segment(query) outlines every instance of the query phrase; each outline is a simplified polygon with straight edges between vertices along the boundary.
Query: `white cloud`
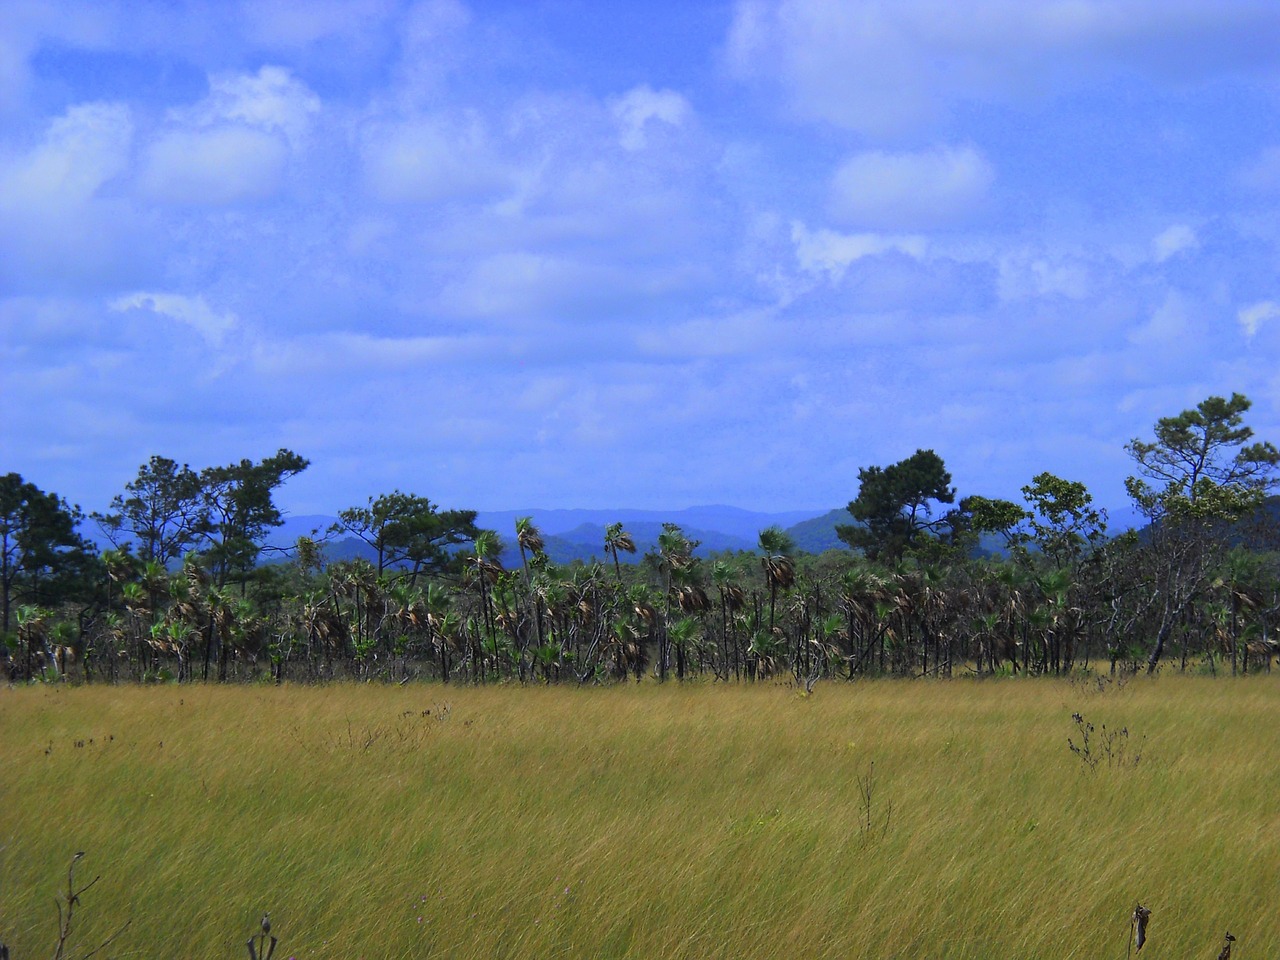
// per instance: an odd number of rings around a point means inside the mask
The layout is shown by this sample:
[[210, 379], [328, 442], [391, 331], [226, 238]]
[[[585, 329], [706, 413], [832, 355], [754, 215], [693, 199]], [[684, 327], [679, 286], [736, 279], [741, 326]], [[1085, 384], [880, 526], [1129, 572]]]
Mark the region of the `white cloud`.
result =
[[6, 157], [0, 152], [0, 291], [62, 289], [115, 283], [115, 275], [127, 274], [144, 255], [138, 218], [115, 184], [128, 171], [134, 128], [129, 109], [121, 104], [96, 103], [74, 106], [49, 124], [42, 139], [28, 150]]
[[203, 297], [159, 292], [143, 292], [139, 291], [116, 299], [109, 305], [113, 311], [146, 310], [182, 323], [194, 329], [210, 345], [221, 346], [229, 334], [239, 326], [239, 320], [233, 312], [220, 313], [214, 311]]
[[210, 77], [210, 95], [192, 106], [168, 111], [168, 124], [146, 148], [138, 186], [148, 198], [164, 203], [199, 206], [215, 206], [263, 200], [278, 192], [292, 151], [299, 150], [321, 105], [319, 97], [282, 67], [264, 66], [255, 74], [217, 74]]
[[798, 261], [802, 269], [810, 273], [824, 273], [834, 282], [840, 282], [850, 265], [860, 259], [895, 252], [920, 260], [926, 255], [927, 243], [923, 237], [910, 235], [885, 235], [869, 233], [843, 234], [827, 229], [811, 231], [800, 222], [793, 222], [791, 234]]
[[1156, 236], [1153, 241], [1154, 258], [1157, 263], [1162, 263], [1182, 252], [1197, 248], [1199, 243], [1196, 233], [1191, 227], [1183, 224], [1176, 224], [1169, 227]]
[[498, 160], [484, 124], [478, 116], [449, 117], [444, 115], [416, 118], [405, 122], [375, 126], [367, 131], [362, 153], [366, 186], [373, 195], [387, 202], [435, 202], [459, 198], [475, 198], [499, 193], [510, 184], [511, 175]]
[[397, 5], [393, 0], [309, 0], [304, 4], [291, 0], [241, 0], [239, 13], [247, 24], [248, 31], [255, 41], [271, 46], [303, 48], [326, 38], [337, 36], [348, 42], [371, 24], [381, 24], [391, 16]]
[[1093, 292], [1089, 265], [1079, 259], [1064, 255], [1050, 255], [1032, 251], [1015, 251], [998, 257], [998, 293], [1001, 300], [1008, 301], [1049, 296], [1061, 296], [1076, 300], [1083, 299]]
[[167, 203], [195, 205], [223, 205], [264, 199], [274, 194], [281, 184], [288, 156], [287, 146], [280, 136], [238, 124], [207, 129], [170, 131], [152, 143], [147, 151], [140, 179], [140, 188], [152, 199]]
[[978, 208], [995, 178], [994, 170], [984, 156], [972, 146], [938, 148], [917, 152], [866, 151], [852, 156], [838, 168], [832, 179], [828, 206], [830, 215], [843, 224], [893, 229], [909, 229], [948, 223], [970, 214]]
[[1237, 319], [1247, 339], [1253, 339], [1262, 324], [1273, 320], [1280, 316], [1280, 304], [1275, 301], [1261, 301], [1240, 309], [1237, 315]]
[[42, 142], [26, 156], [0, 166], [0, 205], [29, 208], [56, 207], [62, 209], [89, 201], [107, 181], [118, 176], [127, 169], [133, 128], [129, 109], [120, 103], [91, 103], [71, 107], [63, 116], [52, 121]]
[[593, 332], [613, 337], [609, 329], [621, 326], [622, 319], [652, 307], [661, 298], [670, 297], [697, 283], [687, 267], [667, 263], [660, 270], [620, 264], [609, 258], [594, 257], [585, 252], [574, 255], [516, 250], [472, 259], [468, 268], [440, 291], [437, 307], [458, 316], [494, 320], [510, 329], [529, 330], [536, 324], [548, 329], [577, 324]]
[[643, 149], [647, 145], [646, 128], [651, 121], [658, 121], [674, 127], [680, 127], [692, 112], [689, 102], [679, 93], [668, 89], [655, 90], [646, 84], [634, 88], [624, 95], [611, 103], [611, 111], [621, 127], [620, 142], [625, 149], [632, 151]]
[[264, 130], [281, 132], [295, 149], [305, 137], [315, 117], [321, 110], [321, 101], [307, 86], [293, 77], [289, 70], [278, 66], [264, 66], [255, 74], [220, 74], [210, 77], [210, 95], [190, 110], [176, 112], [176, 118], [199, 127], [216, 126], [228, 121]]
[[989, 0], [980, 4], [944, 4], [931, 0], [740, 0], [725, 45], [727, 64], [739, 77], [779, 83], [801, 117], [842, 126], [875, 137], [897, 138], [947, 115], [957, 104], [1054, 96], [1123, 74], [1169, 75], [1180, 78], [1271, 67], [1274, 38], [1280, 27], [1280, 10], [1273, 5], [1248, 3], [1211, 5], [1198, 0], [1069, 0], [1034, 4], [1021, 0]]
[[1182, 350], [1188, 346], [1188, 337], [1192, 332], [1192, 319], [1187, 301], [1176, 292], [1170, 291], [1163, 302], [1155, 308], [1146, 322], [1131, 330], [1128, 335], [1129, 342], [1135, 346], [1148, 348], [1159, 347]]

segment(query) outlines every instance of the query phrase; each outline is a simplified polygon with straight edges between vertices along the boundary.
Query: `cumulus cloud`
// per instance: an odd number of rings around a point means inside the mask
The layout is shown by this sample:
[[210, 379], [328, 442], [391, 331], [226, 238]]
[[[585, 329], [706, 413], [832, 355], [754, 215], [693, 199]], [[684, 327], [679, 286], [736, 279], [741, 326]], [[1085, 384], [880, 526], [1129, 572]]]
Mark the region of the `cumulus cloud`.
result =
[[281, 184], [288, 156], [286, 142], [273, 134], [243, 126], [229, 125], [210, 129], [170, 131], [154, 141], [147, 150], [139, 182], [142, 191], [150, 198], [165, 203], [199, 205], [222, 205], [264, 199], [274, 194]]
[[1280, 303], [1268, 300], [1255, 303], [1240, 309], [1237, 315], [1237, 320], [1247, 339], [1252, 339], [1257, 333], [1262, 324], [1273, 320], [1280, 316]]
[[799, 221], [792, 224], [791, 235], [797, 259], [802, 270], [816, 274], [824, 274], [830, 279], [839, 283], [850, 265], [861, 259], [896, 252], [917, 259], [924, 258], [928, 243], [922, 236], [906, 235], [884, 235], [871, 233], [843, 234], [827, 229], [812, 231]]
[[995, 0], [981, 4], [939, 4], [930, 0], [739, 0], [724, 48], [728, 65], [739, 77], [779, 84], [799, 115], [879, 137], [898, 137], [944, 117], [959, 103], [1007, 101], [1054, 95], [1129, 73], [1187, 78], [1227, 71], [1267, 67], [1280, 25], [1280, 10], [1261, 4], [1206, 5], [1198, 0], [1081, 0], [1069, 3], [1027, 3], [1023, 0]]
[[916, 229], [950, 223], [974, 212], [981, 204], [995, 178], [994, 170], [982, 153], [972, 146], [943, 147], [917, 152], [865, 151], [849, 158], [836, 170], [830, 185], [828, 209], [832, 218], [844, 224], [889, 229]]
[[1153, 248], [1154, 258], [1157, 263], [1162, 263], [1183, 252], [1194, 249], [1199, 246], [1199, 241], [1195, 232], [1191, 227], [1184, 224], [1176, 224], [1169, 227], [1156, 236], [1153, 241]]
[[321, 106], [320, 98], [282, 66], [264, 66], [255, 74], [224, 73], [210, 77], [210, 95], [188, 111], [176, 111], [174, 117], [200, 127], [213, 126], [230, 121], [258, 129], [281, 132], [293, 146], [297, 147], [306, 135]]
[[0, 157], [0, 288], [37, 289], [47, 283], [57, 286], [69, 283], [100, 282], [114, 272], [128, 271], [127, 261], [137, 253], [135, 214], [115, 186], [128, 169], [135, 127], [128, 107], [113, 102], [75, 105], [49, 123], [43, 136], [28, 150]]
[[452, 116], [441, 114], [372, 126], [366, 131], [362, 151], [366, 187], [375, 197], [388, 202], [415, 202], [428, 203], [454, 199], [492, 196], [510, 185], [512, 173], [504, 167], [483, 121], [476, 115]]
[[218, 313], [208, 303], [202, 295], [190, 296], [172, 293], [139, 291], [116, 299], [109, 306], [114, 311], [146, 310], [190, 327], [212, 346], [222, 346], [229, 334], [239, 326], [239, 320], [233, 312]]
[[1128, 337], [1129, 342], [1138, 347], [1175, 349], [1186, 344], [1188, 336], [1193, 330], [1190, 305], [1184, 297], [1171, 290], [1160, 305], [1153, 310], [1150, 316], [1145, 322], [1130, 330]]
[[339, 37], [346, 39], [358, 34], [371, 23], [381, 23], [390, 18], [398, 5], [392, 0], [309, 0], [304, 5], [290, 0], [240, 0], [239, 13], [246, 23], [248, 31], [255, 41], [273, 47], [306, 47], [328, 38]]
[[26, 155], [0, 167], [0, 205], [33, 208], [63, 207], [83, 203], [93, 197], [106, 182], [119, 175], [127, 168], [133, 126], [128, 106], [114, 103], [93, 103], [73, 106], [62, 116], [51, 122], [41, 143]]
[[646, 127], [654, 121], [677, 127], [683, 124], [692, 111], [688, 101], [680, 94], [669, 89], [655, 90], [646, 84], [634, 88], [611, 103], [611, 110], [621, 129], [620, 142], [626, 150], [635, 151], [643, 148], [647, 145]]
[[1039, 251], [1017, 250], [1003, 254], [998, 259], [998, 292], [1001, 300], [1009, 301], [1050, 296], [1060, 296], [1076, 300], [1083, 299], [1094, 292], [1089, 264], [1078, 258], [1066, 255], [1052, 255]]
[[264, 66], [255, 74], [218, 74], [210, 77], [210, 95], [190, 107], [170, 110], [167, 124], [146, 148], [138, 183], [145, 197], [164, 203], [199, 206], [216, 206], [257, 201], [273, 196], [280, 188], [292, 152], [300, 148], [321, 105], [320, 99], [283, 67]]

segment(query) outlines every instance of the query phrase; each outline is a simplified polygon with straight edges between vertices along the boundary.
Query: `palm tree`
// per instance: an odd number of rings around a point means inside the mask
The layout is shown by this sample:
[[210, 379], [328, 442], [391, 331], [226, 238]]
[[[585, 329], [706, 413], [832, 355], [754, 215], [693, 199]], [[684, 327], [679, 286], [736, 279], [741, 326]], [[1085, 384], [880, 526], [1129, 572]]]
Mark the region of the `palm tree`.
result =
[[311, 590], [296, 598], [298, 602], [294, 614], [296, 627], [306, 639], [306, 656], [313, 669], [316, 649], [318, 645], [327, 668], [335, 646], [344, 647], [344, 622], [335, 610], [332, 597], [321, 590]]
[[132, 663], [135, 668], [145, 673], [148, 666], [143, 640], [144, 629], [148, 631], [152, 615], [144, 587], [136, 581], [129, 581], [121, 584], [121, 595], [128, 619], [133, 653]]
[[[36, 646], [47, 647], [50, 611], [29, 603], [17, 606], [16, 613], [17, 634], [20, 643], [24, 643], [26, 648], [24, 678], [29, 680], [34, 677], [34, 666]], [[50, 653], [49, 658], [56, 672], [57, 666], [56, 662]]]
[[695, 617], [684, 616], [670, 624], [668, 633], [671, 641], [675, 648], [677, 661], [677, 679], [684, 680], [685, 670], [687, 649], [696, 639], [699, 623]]
[[764, 553], [761, 562], [767, 585], [770, 591], [770, 631], [775, 630], [775, 609], [778, 589], [787, 590], [794, 586], [795, 578], [794, 562], [789, 555], [794, 552], [794, 542], [780, 526], [770, 526], [759, 533], [759, 547]]
[[779, 655], [785, 651], [777, 636], [773, 631], [755, 630], [748, 648], [749, 674], [754, 680], [762, 680], [771, 675], [776, 668]]
[[606, 551], [612, 554], [618, 584], [622, 582], [618, 555], [619, 551], [635, 554], [637, 549], [631, 534], [625, 531], [621, 522], [616, 522], [606, 526], [604, 544]]
[[531, 515], [516, 519], [515, 524], [517, 544], [521, 552], [522, 562], [528, 579], [528, 559], [527, 554], [539, 554], [544, 552], [545, 544], [544, 539], [537, 527], [533, 524]]
[[128, 552], [113, 549], [105, 551], [101, 554], [101, 559], [107, 575], [107, 607], [111, 607], [111, 584], [116, 583], [122, 584], [133, 579], [136, 563], [135, 558]]
[[441, 665], [442, 682], [448, 683], [450, 679], [450, 669], [451, 655], [456, 654], [461, 648], [464, 623], [460, 614], [452, 610], [447, 610], [432, 615], [432, 625], [433, 641], [437, 647]]
[[384, 598], [384, 611], [378, 633], [390, 632], [390, 652], [392, 659], [392, 677], [394, 680], [396, 659], [402, 659], [402, 677], [408, 677], [408, 661], [412, 637], [426, 626], [426, 608], [422, 589], [407, 582], [401, 581], [389, 586]]
[[726, 680], [732, 665], [736, 680], [740, 678], [740, 659], [737, 655], [736, 620], [734, 633], [733, 656], [730, 656], [729, 633], [730, 614], [735, 613], [746, 603], [746, 593], [737, 582], [737, 571], [726, 561], [721, 560], [714, 563], [712, 569], [712, 580], [718, 591], [720, 602], [721, 625], [722, 667]]
[[1232, 675], [1236, 674], [1239, 665], [1238, 654], [1242, 612], [1255, 609], [1261, 604], [1261, 591], [1256, 587], [1263, 569], [1261, 555], [1236, 547], [1225, 557], [1222, 568], [1213, 582], [1213, 588], [1224, 592], [1228, 595], [1230, 606], [1230, 618], [1228, 622], [1228, 629], [1232, 660]]
[[[484, 639], [492, 641], [494, 634], [494, 619], [490, 593], [491, 586], [496, 583], [502, 572], [501, 564], [497, 559], [501, 546], [498, 536], [493, 530], [482, 530], [473, 541], [473, 554], [466, 558], [466, 563], [478, 587], [481, 602], [484, 634]], [[476, 656], [474, 669], [479, 667], [481, 658]]]
[[[541, 603], [538, 594], [533, 588], [528, 554], [532, 554], [535, 559], [545, 562], [545, 542], [541, 533], [533, 523], [531, 517], [517, 518], [515, 524], [517, 544], [520, 549], [526, 592], [533, 604], [533, 618], [537, 635], [537, 646], [544, 647], [544, 636]], [[520, 662], [519, 667], [522, 678], [524, 669], [524, 652], [527, 642], [522, 642], [519, 651]]]
[[659, 636], [659, 680], [665, 682], [669, 656], [667, 625], [670, 621], [671, 605], [674, 579], [694, 564], [692, 554], [696, 544], [689, 540], [678, 525], [664, 522], [662, 532], [658, 537], [657, 543], [659, 562], [665, 576], [664, 592], [665, 596], [664, 619]]
[[1047, 629], [1043, 645], [1045, 664], [1056, 673], [1061, 673], [1064, 667], [1063, 660], [1063, 645], [1061, 636], [1064, 621], [1070, 611], [1068, 604], [1068, 597], [1073, 584], [1071, 568], [1067, 567], [1058, 567], [1045, 572], [1036, 578], [1035, 582], [1042, 599], [1042, 622]]
[[[842, 573], [840, 580], [841, 596], [847, 624], [846, 632], [849, 638], [848, 664], [848, 675], [850, 679], [862, 669], [873, 648], [882, 635], [887, 622], [878, 615], [877, 606], [886, 600], [887, 586], [885, 578], [868, 565], [860, 564]], [[863, 641], [859, 650], [857, 640]]]

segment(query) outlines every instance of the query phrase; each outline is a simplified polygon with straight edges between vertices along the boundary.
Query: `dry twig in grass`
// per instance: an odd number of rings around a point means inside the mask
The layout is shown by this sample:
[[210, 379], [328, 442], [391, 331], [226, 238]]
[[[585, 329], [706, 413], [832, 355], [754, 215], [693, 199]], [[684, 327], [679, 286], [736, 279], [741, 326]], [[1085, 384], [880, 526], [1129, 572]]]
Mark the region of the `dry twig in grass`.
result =
[[[95, 876], [93, 880], [77, 889], [75, 885], [74, 873], [77, 862], [85, 856], [85, 852], [78, 852], [73, 856], [68, 871], [66, 897], [55, 900], [58, 912], [58, 940], [53, 960], [65, 960], [67, 953], [67, 942], [70, 936], [75, 909], [80, 902], [80, 897], [100, 880], [100, 876]], [[88, 960], [114, 941], [130, 924], [132, 920], [127, 920], [120, 928], [97, 947], [79, 956], [78, 960]], [[3, 956], [7, 959], [7, 950]]]

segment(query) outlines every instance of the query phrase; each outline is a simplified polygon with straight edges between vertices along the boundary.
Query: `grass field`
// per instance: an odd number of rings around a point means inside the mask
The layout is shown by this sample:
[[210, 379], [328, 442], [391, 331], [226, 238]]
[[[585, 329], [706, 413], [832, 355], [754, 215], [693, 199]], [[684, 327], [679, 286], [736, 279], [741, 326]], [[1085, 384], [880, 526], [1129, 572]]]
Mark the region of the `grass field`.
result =
[[[808, 699], [785, 687], [635, 686], [604, 689], [388, 687], [40, 687], [0, 691], [0, 934], [15, 960], [53, 956], [55, 904], [72, 853], [86, 851], [77, 875], [103, 879], [83, 896], [71, 940], [80, 956], [129, 918], [131, 925], [101, 957], [247, 957], [245, 942], [266, 909], [282, 942], [275, 958], [867, 958], [1124, 958], [1131, 909], [1139, 899], [1153, 911], [1143, 958], [1213, 958], [1228, 928], [1238, 939], [1234, 960], [1280, 956], [1280, 677], [1233, 681], [1166, 678], [1098, 689], [1096, 682], [1020, 681], [821, 684]], [[1067, 746], [1077, 712], [1093, 725], [1094, 771]], [[1103, 724], [1117, 736], [1109, 759], [1101, 741]]]

